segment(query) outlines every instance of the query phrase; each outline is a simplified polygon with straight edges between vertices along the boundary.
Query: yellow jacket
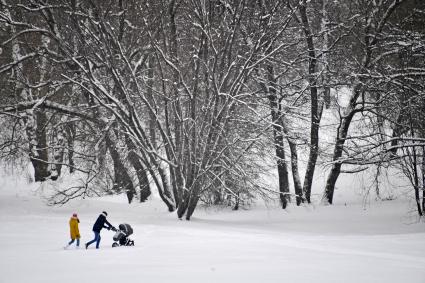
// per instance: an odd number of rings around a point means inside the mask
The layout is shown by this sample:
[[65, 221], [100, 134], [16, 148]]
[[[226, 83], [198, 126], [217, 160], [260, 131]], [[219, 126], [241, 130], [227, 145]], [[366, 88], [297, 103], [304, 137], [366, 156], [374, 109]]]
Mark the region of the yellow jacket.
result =
[[78, 239], [80, 238], [79, 227], [78, 228], [79, 219], [76, 217], [71, 217], [70, 222], [69, 220], [70, 230], [71, 239]]

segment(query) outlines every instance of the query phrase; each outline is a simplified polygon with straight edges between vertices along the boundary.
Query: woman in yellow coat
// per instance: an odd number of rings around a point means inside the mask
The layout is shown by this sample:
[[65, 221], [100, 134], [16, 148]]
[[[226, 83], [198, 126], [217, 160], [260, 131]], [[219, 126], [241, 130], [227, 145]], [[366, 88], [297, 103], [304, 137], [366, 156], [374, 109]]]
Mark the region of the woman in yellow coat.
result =
[[76, 213], [74, 213], [69, 221], [70, 228], [70, 232], [71, 240], [65, 248], [65, 249], [67, 248], [74, 243], [75, 240], [77, 240], [76, 243], [76, 247], [79, 248], [80, 238], [80, 234], [78, 224], [79, 226], [79, 221], [78, 217]]

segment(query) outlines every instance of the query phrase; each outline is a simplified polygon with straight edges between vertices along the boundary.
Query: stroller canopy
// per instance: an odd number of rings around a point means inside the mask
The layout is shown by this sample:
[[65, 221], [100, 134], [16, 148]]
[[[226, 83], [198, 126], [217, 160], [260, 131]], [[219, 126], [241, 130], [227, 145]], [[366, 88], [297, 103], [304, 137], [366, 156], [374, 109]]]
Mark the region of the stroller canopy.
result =
[[133, 230], [131, 226], [128, 224], [122, 223], [124, 224], [119, 224], [119, 230], [123, 231], [128, 237], [129, 235], [133, 234]]

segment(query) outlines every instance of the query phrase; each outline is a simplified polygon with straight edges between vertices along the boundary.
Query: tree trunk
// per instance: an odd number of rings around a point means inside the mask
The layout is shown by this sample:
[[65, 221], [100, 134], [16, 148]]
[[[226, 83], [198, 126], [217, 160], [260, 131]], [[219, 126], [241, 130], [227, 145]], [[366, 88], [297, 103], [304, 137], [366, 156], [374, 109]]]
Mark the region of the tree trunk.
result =
[[296, 198], [296, 203], [298, 207], [303, 201], [304, 203], [304, 198], [303, 191], [300, 178], [298, 166], [298, 161], [297, 146], [296, 142], [291, 136], [291, 134], [288, 129], [283, 113], [281, 113], [280, 122], [282, 126], [282, 129], [286, 137], [290, 149], [291, 159], [291, 168]]
[[304, 181], [303, 189], [307, 202], [311, 204], [311, 189], [318, 155], [319, 143], [319, 128], [323, 105], [319, 106], [317, 82], [317, 60], [315, 50], [315, 45], [313, 40], [313, 36], [309, 22], [306, 9], [306, 1], [304, 0], [300, 4], [299, 8], [301, 19], [308, 49], [309, 62], [308, 67], [308, 78], [310, 91], [311, 113], [310, 145], [309, 157], [306, 171]]
[[172, 192], [171, 194], [170, 186], [168, 182], [168, 178], [167, 176], [164, 168], [162, 168], [160, 164], [156, 164], [157, 169], [163, 185], [162, 187], [163, 188], [159, 187], [159, 191], [161, 189], [160, 196], [162, 193], [162, 199], [166, 204], [170, 212], [174, 211], [176, 208], [175, 204], [173, 201]]
[[192, 195], [189, 201], [189, 203], [186, 215], [186, 220], [190, 220], [191, 217], [193, 213], [194, 212], [198, 202], [199, 198], [199, 197], [198, 193]]
[[[140, 166], [138, 165], [134, 165], [139, 179], [140, 202], [145, 202], [151, 194], [151, 191], [148, 176], [145, 170], [142, 166], [140, 162]], [[137, 170], [136, 168], [137, 166]]]
[[422, 216], [423, 214], [421, 207], [420, 196], [419, 180], [418, 169], [417, 153], [415, 145], [415, 134], [413, 121], [411, 112], [409, 112], [409, 120], [411, 136], [413, 145], [412, 148], [413, 162], [412, 166], [413, 176], [413, 183], [415, 194], [415, 201], [417, 205], [417, 209], [419, 216]]
[[[48, 157], [46, 137], [46, 128], [45, 128], [47, 120], [46, 114], [36, 109], [30, 109], [25, 114], [24, 119], [29, 145], [29, 157], [34, 169], [34, 177], [36, 182], [41, 181], [39, 182], [45, 181], [50, 174], [48, 171]], [[28, 93], [24, 82], [28, 81], [27, 74], [24, 74], [24, 64], [21, 62], [14, 67], [14, 74], [16, 82], [16, 94], [18, 98], [24, 101], [29, 100]], [[22, 49], [17, 39], [16, 38], [12, 40], [12, 57], [14, 62], [19, 62], [23, 54], [21, 54]], [[12, 19], [12, 15], [5, 1], [1, 0], [5, 15]], [[20, 31], [15, 25], [10, 25], [11, 34], [15, 34]], [[22, 15], [19, 11], [15, 11], [17, 20], [21, 20]]]
[[404, 123], [405, 123], [407, 119], [407, 115], [406, 112], [408, 111], [407, 108], [405, 96], [401, 96], [401, 101], [399, 109], [399, 112], [396, 119], [395, 124], [392, 130], [391, 141], [390, 153], [391, 153], [396, 156], [398, 149], [398, 138], [399, 138], [408, 131], [408, 127], [406, 127]]
[[276, 84], [276, 79], [274, 76], [274, 71], [272, 66], [267, 66], [267, 73], [268, 83], [267, 85], [268, 97], [270, 104], [273, 127], [274, 143], [276, 156], [277, 160], [277, 164], [279, 183], [280, 200], [283, 209], [285, 209], [289, 200], [289, 182], [287, 166], [286, 162], [284, 145], [283, 132], [283, 127], [281, 124], [281, 117], [279, 102], [277, 97]]
[[193, 184], [192, 186], [185, 190], [182, 197], [180, 206], [178, 207], [177, 214], [179, 219], [182, 219], [184, 215], [186, 220], [190, 220], [191, 217], [196, 207], [199, 200], [199, 192], [200, 194], [199, 188], [200, 188], [197, 184]]
[[322, 63], [322, 75], [323, 89], [323, 98], [326, 109], [330, 108], [331, 102], [331, 96], [329, 82], [329, 58], [328, 53], [330, 48], [329, 37], [330, 36], [329, 25], [330, 19], [329, 21], [327, 2], [329, 0], [322, 0], [322, 12], [321, 31], [323, 32]]
[[148, 156], [145, 152], [141, 151], [140, 153], [142, 156], [141, 160], [143, 161], [146, 169], [149, 173], [153, 180], [158, 190], [159, 195], [162, 200], [166, 205], [169, 211], [172, 212], [176, 209], [175, 202], [174, 204], [173, 199], [171, 196], [170, 186], [169, 185], [167, 176], [164, 168], [161, 167], [161, 164], [158, 163], [153, 156]]
[[145, 202], [151, 194], [151, 190], [150, 188], [149, 181], [146, 170], [145, 169], [140, 161], [138, 156], [135, 152], [136, 148], [134, 144], [129, 138], [130, 137], [126, 137], [126, 143], [128, 150], [128, 157], [129, 161], [135, 170], [138, 178], [139, 184], [140, 198], [140, 202]]
[[340, 160], [339, 160], [342, 155], [343, 149], [346, 139], [349, 127], [352, 119], [355, 113], [354, 108], [353, 108], [357, 100], [358, 95], [360, 94], [360, 90], [357, 90], [351, 100], [350, 105], [345, 112], [347, 114], [340, 118], [340, 124], [338, 128], [336, 141], [335, 144], [333, 156], [333, 164], [330, 172], [327, 179], [326, 184], [324, 198], [323, 200], [327, 202], [328, 204], [332, 204], [335, 185], [340, 173], [342, 164]]
[[425, 213], [425, 146], [423, 146], [422, 149], [422, 212]]
[[289, 136], [288, 135], [287, 140], [289, 145], [291, 156], [291, 167], [293, 179], [296, 198], [296, 203], [298, 207], [302, 202], [304, 202], [303, 191], [299, 174], [298, 165], [298, 158], [296, 144], [294, 141], [293, 142]]
[[109, 137], [106, 133], [106, 143], [113, 161], [114, 171], [114, 179], [113, 190], [117, 193], [125, 192], [127, 196], [128, 202], [131, 203], [136, 193], [135, 189], [131, 180], [130, 176], [121, 159], [119, 153], [116, 149]]
[[[130, 161], [135, 169], [138, 177], [139, 182], [140, 198], [140, 202], [144, 202], [151, 195], [151, 191], [148, 177], [147, 172], [143, 165], [140, 161], [139, 158], [135, 152], [135, 146], [133, 142], [127, 137], [127, 145], [131, 153], [131, 157], [129, 154]], [[147, 90], [146, 94], [148, 103], [150, 104], [152, 109], [157, 109], [155, 100], [153, 96], [154, 80], [154, 59], [152, 55], [148, 59], [148, 74]], [[153, 147], [156, 151], [157, 147], [156, 124], [156, 115], [150, 111], [149, 114], [149, 128], [150, 140]], [[173, 177], [170, 171], [171, 178]]]
[[183, 192], [180, 203], [177, 210], [177, 215], [180, 220], [183, 217], [187, 210], [189, 205], [190, 196], [190, 192], [189, 189], [185, 189]]
[[417, 154], [415, 146], [412, 147], [413, 158], [413, 162], [412, 166], [413, 172], [415, 197], [415, 201], [417, 205], [417, 209], [419, 216], [423, 216], [422, 210], [421, 207], [420, 195], [419, 180], [418, 172], [417, 167], [418, 166], [417, 161]]
[[37, 110], [30, 111], [27, 115], [27, 134], [29, 139], [30, 147], [29, 151], [30, 153], [30, 159], [32, 164], [34, 168], [34, 176], [36, 182], [42, 182], [46, 180], [50, 175], [48, 168], [48, 155], [47, 144], [46, 131], [47, 115], [43, 111]]
[[[176, 175], [172, 179], [175, 183], [173, 186], [173, 190], [174, 196], [177, 206], [179, 206], [182, 199], [181, 200], [185, 186], [184, 174], [185, 170], [182, 163], [184, 158], [183, 154], [185, 147], [183, 133], [182, 110], [178, 88], [180, 81], [178, 70], [172, 70], [173, 74], [172, 95], [172, 99], [171, 99], [174, 112], [174, 127], [175, 139], [174, 141], [177, 167], [170, 170]], [[176, 20], [176, 10], [178, 5], [175, 0], [171, 0], [168, 8], [168, 12], [170, 27], [170, 36], [169, 40], [170, 46], [170, 52], [171, 60], [174, 65], [178, 66], [178, 40]]]
[[[363, 94], [367, 85], [366, 78], [357, 78], [354, 84], [353, 92], [350, 98], [349, 103], [343, 115], [340, 119], [340, 124], [337, 131], [337, 136], [334, 149], [333, 158], [333, 165], [327, 179], [324, 196], [323, 200], [330, 204], [332, 204], [335, 185], [341, 170], [341, 160], [340, 160], [351, 121], [356, 112], [361, 111], [356, 108], [357, 100], [361, 94]], [[380, 38], [382, 38], [382, 31], [391, 15], [403, 2], [402, 0], [393, 0], [384, 11], [380, 11], [383, 6], [380, 6], [368, 12], [366, 24], [364, 27], [364, 42], [362, 42], [364, 45], [363, 56], [358, 73], [368, 73], [370, 68], [370, 63], [372, 59], [372, 52]], [[379, 25], [375, 25], [376, 21]]]
[[57, 131], [57, 132], [53, 134], [55, 135], [54, 140], [55, 138], [53, 153], [54, 162], [51, 167], [51, 179], [53, 180], [57, 180], [61, 174], [65, 145], [65, 138], [66, 134], [62, 126], [60, 126]]
[[67, 140], [68, 152], [68, 157], [69, 171], [71, 174], [75, 172], [75, 165], [73, 156], [74, 154], [74, 142], [76, 133], [76, 129], [75, 126], [73, 122], [71, 122], [66, 125]]

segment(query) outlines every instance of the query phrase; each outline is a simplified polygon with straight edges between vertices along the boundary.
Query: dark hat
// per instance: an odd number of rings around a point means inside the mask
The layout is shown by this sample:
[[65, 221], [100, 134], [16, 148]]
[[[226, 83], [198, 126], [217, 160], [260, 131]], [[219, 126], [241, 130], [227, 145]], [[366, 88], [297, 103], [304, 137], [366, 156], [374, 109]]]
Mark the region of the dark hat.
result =
[[73, 217], [78, 217], [77, 214], [78, 213], [73, 213]]
[[107, 212], [105, 211], [103, 211], [102, 214], [105, 214], [103, 215], [107, 216]]

